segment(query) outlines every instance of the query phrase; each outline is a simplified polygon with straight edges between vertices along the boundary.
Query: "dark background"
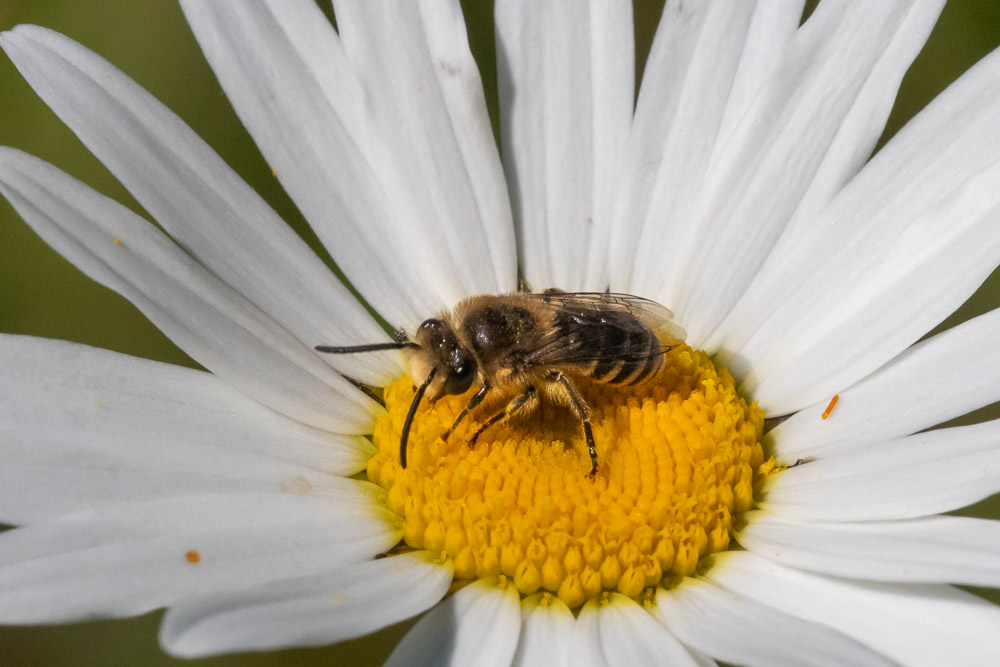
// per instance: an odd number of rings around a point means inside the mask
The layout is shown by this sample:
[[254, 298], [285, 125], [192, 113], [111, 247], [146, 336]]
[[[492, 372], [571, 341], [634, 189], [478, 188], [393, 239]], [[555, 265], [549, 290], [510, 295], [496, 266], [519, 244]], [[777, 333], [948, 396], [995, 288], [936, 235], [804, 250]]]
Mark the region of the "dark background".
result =
[[[242, 128], [201, 54], [176, 4], [167, 0], [0, 0], [0, 31], [21, 23], [36, 23], [61, 31], [110, 60], [182, 117], [311, 244], [315, 239]], [[152, 359], [197, 366], [123, 298], [90, 280], [36, 237], [4, 200], [0, 199], [0, 331], [69, 339]], [[381, 664], [411, 624], [407, 622], [371, 636], [329, 648], [234, 656], [197, 661], [177, 661], [163, 654], [156, 641], [159, 612], [133, 619], [48, 627], [0, 628], [0, 665], [240, 665]], [[927, 45], [905, 79], [883, 141], [971, 65], [1000, 44], [1000, 3], [995, 0], [950, 0]], [[135, 201], [27, 86], [7, 59], [0, 54], [0, 145], [11, 145], [44, 158], [89, 185], [142, 213]], [[465, 7], [471, 46], [481, 68], [492, 115], [497, 118], [491, 3], [467, 1]], [[638, 0], [635, 4], [639, 74], [657, 23], [662, 2]], [[1000, 305], [1000, 272], [994, 272], [987, 284], [942, 326], [948, 326]], [[964, 513], [1000, 518], [1000, 504], [994, 499]], [[1000, 417], [1000, 410], [981, 411], [980, 416]], [[986, 597], [1000, 602], [992, 590]]]

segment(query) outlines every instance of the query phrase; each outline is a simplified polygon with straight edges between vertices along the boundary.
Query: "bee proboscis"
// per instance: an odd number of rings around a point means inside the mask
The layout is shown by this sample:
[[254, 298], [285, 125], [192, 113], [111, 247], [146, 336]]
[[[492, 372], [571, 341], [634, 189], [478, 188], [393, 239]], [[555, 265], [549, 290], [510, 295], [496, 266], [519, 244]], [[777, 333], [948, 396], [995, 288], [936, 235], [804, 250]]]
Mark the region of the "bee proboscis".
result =
[[404, 349], [417, 388], [403, 425], [400, 442], [400, 463], [406, 468], [408, 434], [418, 407], [425, 394], [432, 402], [446, 395], [462, 395], [475, 384], [479, 387], [443, 437], [447, 439], [464, 418], [490, 395], [511, 397], [504, 409], [488, 417], [468, 441], [472, 448], [482, 433], [493, 425], [537, 408], [541, 392], [555, 403], [567, 406], [581, 422], [592, 465], [590, 477], [598, 470], [596, 449], [590, 421], [590, 409], [574, 382], [574, 378], [619, 385], [640, 384], [655, 376], [664, 364], [664, 353], [684, 340], [685, 331], [672, 322], [672, 312], [652, 301], [627, 294], [548, 291], [541, 293], [518, 293], [474, 296], [461, 301], [453, 308], [423, 322], [412, 339], [399, 329], [396, 342], [341, 347], [317, 345], [317, 351], [338, 354], [394, 349]]

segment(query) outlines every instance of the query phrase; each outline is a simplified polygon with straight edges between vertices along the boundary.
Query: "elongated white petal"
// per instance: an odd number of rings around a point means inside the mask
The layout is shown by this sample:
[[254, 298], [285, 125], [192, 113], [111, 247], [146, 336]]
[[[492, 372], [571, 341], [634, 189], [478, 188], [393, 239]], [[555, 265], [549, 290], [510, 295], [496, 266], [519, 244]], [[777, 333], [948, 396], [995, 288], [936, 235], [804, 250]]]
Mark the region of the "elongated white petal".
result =
[[694, 667], [698, 664], [695, 659], [671, 633], [645, 610], [631, 599], [618, 593], [611, 593], [606, 602], [590, 601], [583, 607], [577, 620], [570, 652], [570, 665], [640, 665], [655, 664], [688, 665]]
[[[1000, 196], [996, 195], [995, 184], [1000, 177], [1000, 162], [969, 181], [910, 224], [885, 254], [866, 252], [867, 261], [856, 252], [836, 283], [850, 286], [840, 290], [831, 283], [825, 293], [814, 284], [804, 289], [819, 298], [802, 298], [804, 318], [796, 321], [811, 323], [784, 338], [773, 330], [761, 332], [770, 336], [767, 357], [752, 351], [753, 368], [740, 387], [754, 396], [763, 408], [780, 415], [795, 411], [847, 387], [896, 356], [956, 308], [974, 292], [1000, 261], [1000, 232], [994, 223], [1000, 211]], [[962, 266], [962, 271], [935, 273], [938, 266]], [[923, 295], [919, 300], [908, 297], [914, 292]], [[831, 365], [829, 359], [839, 359], [839, 364]], [[869, 258], [879, 256], [877, 266]]]
[[332, 572], [289, 580], [276, 581], [251, 590], [203, 596], [179, 602], [168, 610], [159, 634], [161, 643], [171, 654], [188, 658], [231, 652], [271, 650], [287, 647], [324, 645], [367, 634], [420, 613], [437, 603], [446, 593], [452, 577], [451, 565], [435, 563], [427, 551], [408, 554], [338, 567]]
[[789, 418], [771, 431], [768, 437], [780, 459], [790, 463], [801, 457], [830, 455], [836, 452], [862, 452], [871, 444], [916, 432], [1000, 400], [1000, 374], [987, 371], [1000, 367], [1000, 347], [995, 344], [1000, 331], [1000, 310], [995, 310], [946, 331], [916, 345], [868, 377], [840, 393], [838, 402], [826, 421], [821, 418], [829, 397]]
[[210, 373], [134, 357], [68, 341], [0, 333], [0, 412], [0, 428], [28, 428], [145, 436], [230, 448], [235, 455], [259, 456], [328, 473], [348, 475], [358, 472], [373, 452], [371, 442], [361, 436], [341, 436], [305, 426], [260, 405]]
[[397, 241], [407, 233], [393, 233], [394, 212], [373, 165], [369, 163], [362, 92], [347, 63], [337, 35], [315, 3], [290, 1], [270, 4], [262, 2], [184, 2], [180, 3], [199, 43], [234, 108], [283, 185], [337, 262], [374, 308], [395, 325], [412, 324], [445, 305], [414, 281], [416, 267]]
[[[179, 118], [129, 78], [100, 57], [62, 35], [37, 26], [22, 26], [0, 37], [0, 43], [33, 88], [128, 189], [144, 207], [193, 257], [278, 322], [307, 346], [355, 341], [372, 342], [385, 338], [385, 334], [348, 291], [274, 211]], [[326, 358], [349, 375], [380, 385], [400, 374], [400, 359], [396, 356], [364, 355]]]
[[[999, 142], [994, 121], [1000, 109], [1000, 53], [994, 53], [976, 65], [904, 128], [823, 211], [797, 227], [784, 250], [776, 250], [739, 306], [747, 312], [744, 324], [732, 324], [722, 344], [738, 375], [747, 373], [742, 387], [760, 401], [762, 407], [776, 414], [798, 410], [845, 389], [900, 353], [961, 304], [1000, 262], [1000, 227], [994, 224], [1000, 205], [996, 182], [1000, 177]], [[939, 267], [962, 267], [943, 272]]]
[[[321, 498], [333, 503], [349, 491], [351, 480], [257, 454], [234, 451], [228, 438], [219, 443], [177, 440], [176, 436], [80, 430], [64, 427], [0, 427], [0, 449], [4, 462], [0, 470], [0, 519], [5, 523], [21, 525], [68, 514], [84, 508], [95, 508], [111, 504], [199, 494], [277, 492]], [[106, 409], [102, 406], [92, 410], [96, 413], [115, 409], [113, 400]]]
[[209, 373], [149, 361], [73, 343], [22, 336], [0, 335], [0, 460], [0, 522], [22, 524], [102, 504], [188, 494], [283, 490], [295, 494], [327, 494], [347, 483], [337, 475], [350, 475], [362, 469], [372, 452], [372, 443], [359, 436], [340, 436], [310, 428], [267, 409]]
[[569, 653], [575, 619], [567, 605], [558, 598], [548, 594], [536, 594], [523, 600], [521, 604], [521, 629], [517, 648], [511, 664], [526, 667], [541, 665], [548, 667], [568, 667]]
[[536, 289], [555, 287], [568, 290], [603, 290], [606, 286], [606, 246], [611, 230], [610, 208], [616, 193], [620, 157], [627, 141], [633, 103], [634, 51], [631, 3], [624, 0], [589, 0], [584, 3], [539, 3], [528, 0], [503, 0], [495, 6], [498, 71], [505, 166], [519, 229], [519, 246], [525, 279]]
[[843, 634], [827, 626], [786, 614], [778, 609], [732, 593], [703, 580], [685, 578], [678, 586], [669, 590], [659, 589], [651, 613], [685, 644], [732, 664], [765, 667], [785, 665], [790, 667], [839, 664], [890, 665], [888, 660]]
[[827, 574], [877, 581], [947, 583], [1000, 587], [1000, 522], [962, 517], [938, 516], [896, 521], [854, 522], [850, 523], [804, 522], [780, 518], [756, 510], [745, 515], [748, 523], [737, 535], [738, 542], [748, 550], [785, 565]]
[[121, 616], [139, 614], [189, 596], [217, 591], [246, 589], [268, 581], [326, 571], [335, 565], [361, 561], [389, 548], [401, 537], [388, 510], [360, 482], [354, 501], [342, 497], [335, 504], [326, 499], [276, 493], [190, 496], [103, 508], [0, 534], [0, 620], [6, 623], [62, 622], [102, 616]]
[[346, 274], [378, 311], [394, 324], [414, 327], [424, 318], [466, 295], [514, 289], [516, 264], [507, 195], [475, 65], [470, 55], [457, 3], [410, 3], [383, 14], [375, 2], [354, 7], [338, 3], [336, 10], [343, 44], [314, 2], [184, 2], [182, 5], [200, 43], [235, 108], [285, 187]]
[[114, 201], [99, 194], [45, 162], [14, 149], [0, 148], [0, 191], [41, 237], [90, 277], [124, 295], [195, 360], [254, 399], [306, 424], [336, 432], [363, 433], [369, 429], [377, 407], [280, 325], [190, 257], [151, 224]]
[[[894, 104], [901, 80], [915, 58], [924, 46], [945, 4], [945, 0], [924, 0], [911, 3], [907, 15], [874, 65], [831, 143], [814, 177], [789, 223], [789, 231], [793, 231], [800, 225], [809, 225], [817, 212], [832, 200], [869, 159], [885, 128], [886, 121]], [[783, 234], [782, 243], [786, 243], [792, 234]]]
[[913, 518], [954, 510], [978, 501], [1000, 491], [1000, 420], [981, 424], [930, 431], [883, 443], [874, 443], [788, 469], [767, 479], [758, 506], [777, 517], [800, 520], [843, 521], [862, 521]]
[[458, 0], [427, 0], [391, 5], [360, 0], [335, 0], [334, 7], [345, 54], [365, 94], [376, 168], [396, 206], [396, 213], [424, 236], [415, 248], [431, 254], [421, 258], [420, 273], [413, 277], [427, 282], [434, 271], [444, 281], [435, 287], [448, 304], [474, 294], [510, 291], [516, 287], [516, 258], [509, 198], [486, 106], [479, 72], [468, 46], [466, 28]]
[[689, 646], [685, 646], [685, 650], [690, 654], [698, 667], [718, 667], [718, 663], [707, 654], [697, 650]]
[[516, 649], [520, 625], [520, 606], [518, 593], [512, 585], [498, 587], [496, 580], [480, 579], [462, 589], [439, 604], [420, 620], [403, 639], [386, 663], [390, 666], [429, 665], [445, 665], [477, 667], [495, 666], [502, 667], [509, 665]]
[[[678, 298], [650, 294], [669, 303], [689, 332], [689, 341], [699, 346], [728, 312], [755, 275], [820, 170], [845, 123], [852, 123], [854, 105], [884, 58], [891, 58], [900, 76], [921, 43], [919, 29], [915, 38], [909, 38], [905, 57], [889, 56], [897, 35], [912, 28], [907, 18], [914, 13], [924, 13], [931, 4], [900, 1], [871, 4], [831, 3], [820, 5], [789, 43], [779, 64], [774, 68], [732, 131], [716, 145], [696, 203], [678, 234], [671, 236], [671, 255], [666, 262], [661, 284]], [[928, 32], [934, 18], [930, 15], [923, 32]], [[887, 94], [880, 85], [875, 87], [881, 97]]]
[[783, 56], [786, 45], [800, 23], [803, 1], [748, 0], [736, 3], [666, 3], [645, 69], [623, 164], [621, 182], [612, 217], [613, 233], [609, 240], [609, 271], [612, 290], [656, 296], [671, 308], [680, 295], [663, 283], [669, 264], [680, 259], [674, 245], [692, 223], [692, 216], [715, 145], [731, 132], [746, 111], [766, 77]]
[[[939, 14], [944, 2], [913, 2], [911, 10], [871, 71], [831, 142], [808, 188], [761, 270], [767, 273], [772, 265], [783, 262], [787, 256], [793, 255], [811, 269], [815, 266], [815, 257], [803, 258], [799, 234], [813, 232], [816, 215], [862, 167], [869, 157], [883, 131], [885, 122], [892, 107], [901, 78], [924, 43]], [[759, 271], [747, 291], [705, 343], [709, 349], [718, 349], [724, 339], [731, 348], [744, 330], [753, 330], [781, 297], [768, 291], [775, 289], [788, 289], [790, 282], [786, 272], [777, 284], [771, 272], [763, 281]], [[760, 310], [762, 300], [765, 308]]]
[[990, 665], [1000, 653], [1000, 635], [996, 632], [1000, 619], [1000, 609], [985, 600], [946, 585], [869, 583], [824, 576], [785, 567], [748, 552], [728, 552], [714, 557], [705, 577], [710, 582], [741, 596], [764, 604], [801, 618], [830, 626], [902, 664], [935, 666], [947, 664]]

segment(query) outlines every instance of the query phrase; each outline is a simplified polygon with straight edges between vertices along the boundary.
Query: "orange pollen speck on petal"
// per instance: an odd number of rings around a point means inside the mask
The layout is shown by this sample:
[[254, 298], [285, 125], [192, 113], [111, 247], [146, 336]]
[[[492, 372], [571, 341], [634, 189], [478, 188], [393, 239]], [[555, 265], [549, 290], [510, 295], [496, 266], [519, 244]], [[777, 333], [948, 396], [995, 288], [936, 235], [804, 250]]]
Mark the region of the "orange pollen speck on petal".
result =
[[414, 393], [412, 379], [404, 376], [385, 389], [386, 414], [375, 426], [372, 438], [378, 450], [368, 463], [368, 478], [387, 490], [387, 505], [404, 518], [403, 539], [408, 547], [438, 552], [452, 561], [456, 581], [503, 576], [524, 596], [538, 592], [551, 593], [573, 608], [614, 591], [639, 600], [645, 591], [695, 571], [701, 557], [730, 548], [734, 518], [752, 507], [754, 488], [766, 472], [761, 440], [765, 415], [736, 392], [733, 379], [725, 368], [717, 369], [706, 353], [681, 345], [667, 352], [665, 367], [657, 377], [634, 388], [603, 384], [580, 378], [574, 380], [589, 405], [599, 465], [596, 478], [587, 477], [591, 466], [581, 424], [567, 408], [543, 399], [537, 411], [485, 430], [473, 449], [467, 443], [486, 418], [503, 408], [503, 397], [479, 407], [444, 441], [443, 436], [472, 395], [448, 396], [430, 405], [422, 401], [410, 430], [408, 468], [399, 464], [400, 432]]
[[826, 420], [830, 415], [837, 404], [839, 400], [839, 395], [834, 395], [824, 411], [821, 416], [821, 419]]
[[195, 564], [199, 563], [201, 560], [201, 555], [199, 551], [193, 549], [189, 550], [185, 553], [185, 557], [188, 563]]

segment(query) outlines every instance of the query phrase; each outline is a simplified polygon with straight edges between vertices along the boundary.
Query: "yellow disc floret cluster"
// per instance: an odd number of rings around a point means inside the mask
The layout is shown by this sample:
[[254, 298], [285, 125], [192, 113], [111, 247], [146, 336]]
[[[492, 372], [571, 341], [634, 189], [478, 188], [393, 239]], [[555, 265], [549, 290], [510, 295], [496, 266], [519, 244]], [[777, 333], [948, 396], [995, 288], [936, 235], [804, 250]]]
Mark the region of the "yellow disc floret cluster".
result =
[[524, 596], [543, 590], [555, 594], [573, 608], [609, 590], [634, 597], [674, 576], [694, 573], [700, 557], [729, 548], [734, 516], [752, 507], [754, 483], [764, 473], [762, 445], [763, 412], [740, 397], [727, 370], [717, 370], [707, 355], [682, 344], [668, 353], [664, 369], [656, 378], [635, 388], [606, 385], [583, 379], [575, 380], [590, 407], [600, 467], [595, 479], [587, 476], [591, 466], [580, 423], [568, 408], [544, 401], [534, 414], [513, 419], [484, 431], [474, 448], [467, 446], [471, 435], [489, 415], [503, 409], [503, 403], [482, 406], [444, 441], [442, 437], [471, 396], [447, 397], [418, 411], [410, 433], [408, 468], [399, 465], [400, 432], [415, 389], [407, 376], [387, 387], [385, 397], [388, 414], [377, 423], [372, 438], [379, 450], [368, 464], [369, 479], [387, 489], [389, 507], [405, 518], [404, 539], [409, 547], [440, 552], [452, 559], [457, 580], [506, 575]]

